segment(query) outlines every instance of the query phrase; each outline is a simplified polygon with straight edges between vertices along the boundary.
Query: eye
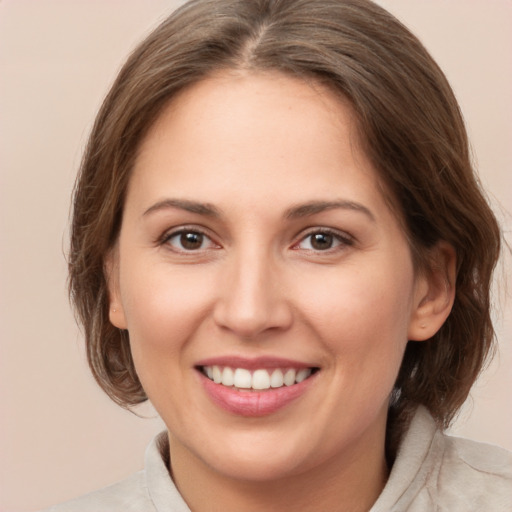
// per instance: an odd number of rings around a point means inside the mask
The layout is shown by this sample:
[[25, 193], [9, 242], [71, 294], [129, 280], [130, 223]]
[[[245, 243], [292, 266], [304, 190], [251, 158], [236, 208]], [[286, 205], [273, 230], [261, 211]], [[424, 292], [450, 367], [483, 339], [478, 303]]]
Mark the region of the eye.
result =
[[212, 248], [216, 248], [217, 246], [207, 235], [199, 231], [188, 229], [171, 233], [164, 237], [163, 243], [168, 245], [177, 252], [189, 252], [205, 250]]
[[339, 247], [353, 245], [353, 240], [348, 235], [335, 232], [328, 230], [319, 230], [308, 233], [305, 237], [301, 239], [299, 243], [295, 245], [295, 248], [311, 251], [328, 251]]

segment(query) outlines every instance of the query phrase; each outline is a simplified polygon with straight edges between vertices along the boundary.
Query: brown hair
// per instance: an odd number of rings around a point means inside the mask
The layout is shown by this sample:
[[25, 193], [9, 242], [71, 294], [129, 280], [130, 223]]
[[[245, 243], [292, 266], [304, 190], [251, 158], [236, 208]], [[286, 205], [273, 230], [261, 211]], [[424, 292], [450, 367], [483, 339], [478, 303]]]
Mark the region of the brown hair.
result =
[[418, 40], [394, 17], [368, 0], [192, 0], [164, 21], [131, 55], [108, 94], [99, 112], [84, 156], [75, 190], [70, 255], [70, 293], [85, 332], [89, 364], [97, 381], [111, 398], [127, 408], [146, 399], [131, 358], [128, 333], [114, 328], [108, 320], [109, 303], [103, 261], [118, 237], [123, 211], [124, 198], [137, 151], [145, 135], [163, 108], [179, 91], [221, 69], [273, 70], [297, 77], [320, 81], [349, 99], [356, 113], [364, 147], [388, 190], [409, 239], [415, 262], [428, 270], [427, 250], [442, 239], [455, 247], [457, 258], [456, 296], [451, 314], [437, 334], [427, 342], [409, 342], [393, 393], [391, 418], [404, 421], [419, 403], [425, 405], [440, 425], [446, 427], [462, 404], [481, 369], [495, 337], [490, 317], [490, 281], [500, 250], [500, 229], [479, 187], [472, 168], [464, 124], [455, 98], [445, 76]]

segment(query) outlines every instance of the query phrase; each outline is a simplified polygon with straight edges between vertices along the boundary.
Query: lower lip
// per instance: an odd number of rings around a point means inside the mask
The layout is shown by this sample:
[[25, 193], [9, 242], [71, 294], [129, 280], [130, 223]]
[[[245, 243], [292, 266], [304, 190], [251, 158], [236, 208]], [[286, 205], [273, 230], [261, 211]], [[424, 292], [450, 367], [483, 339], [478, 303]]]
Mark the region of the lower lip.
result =
[[201, 373], [201, 380], [207, 394], [216, 405], [229, 412], [237, 415], [249, 417], [255, 417], [268, 415], [277, 412], [302, 396], [312, 384], [317, 374], [317, 372], [302, 382], [289, 386], [285, 386], [278, 388], [273, 388], [263, 391], [247, 390], [249, 391], [242, 391], [215, 383]]

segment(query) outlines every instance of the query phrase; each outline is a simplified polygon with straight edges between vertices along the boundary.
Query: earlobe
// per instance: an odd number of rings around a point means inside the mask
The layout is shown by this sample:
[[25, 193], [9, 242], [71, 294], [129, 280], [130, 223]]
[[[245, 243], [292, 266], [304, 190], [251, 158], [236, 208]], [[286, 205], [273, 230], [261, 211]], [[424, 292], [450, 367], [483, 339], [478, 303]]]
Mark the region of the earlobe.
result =
[[409, 326], [408, 340], [421, 341], [427, 340], [434, 336], [444, 323], [450, 314], [454, 302], [455, 294], [456, 270], [456, 254], [454, 248], [446, 242], [439, 242], [431, 251], [429, 268], [424, 270], [418, 278], [414, 308]]
[[109, 312], [109, 319], [112, 325], [120, 329], [127, 329], [125, 316], [123, 308], [111, 302]]
[[112, 325], [120, 329], [127, 329], [126, 320], [120, 295], [119, 284], [119, 268], [117, 250], [115, 247], [108, 254], [105, 260], [104, 267], [104, 272], [107, 286], [109, 305], [109, 319]]

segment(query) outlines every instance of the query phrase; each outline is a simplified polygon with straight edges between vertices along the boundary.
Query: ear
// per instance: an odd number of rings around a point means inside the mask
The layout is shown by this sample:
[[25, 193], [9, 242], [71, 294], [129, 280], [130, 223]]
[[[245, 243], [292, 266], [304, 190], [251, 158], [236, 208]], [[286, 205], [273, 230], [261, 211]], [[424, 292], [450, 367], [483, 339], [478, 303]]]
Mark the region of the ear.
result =
[[421, 271], [417, 278], [413, 309], [411, 316], [408, 333], [408, 340], [423, 341], [433, 337], [444, 323], [449, 315], [453, 306], [455, 295], [456, 269], [456, 254], [454, 248], [446, 242], [439, 242], [430, 252], [429, 267]]
[[104, 271], [107, 284], [109, 303], [109, 319], [112, 325], [120, 329], [127, 329], [127, 325], [119, 288], [119, 260], [118, 249], [117, 245], [112, 249], [110, 250], [105, 259], [104, 266]]

